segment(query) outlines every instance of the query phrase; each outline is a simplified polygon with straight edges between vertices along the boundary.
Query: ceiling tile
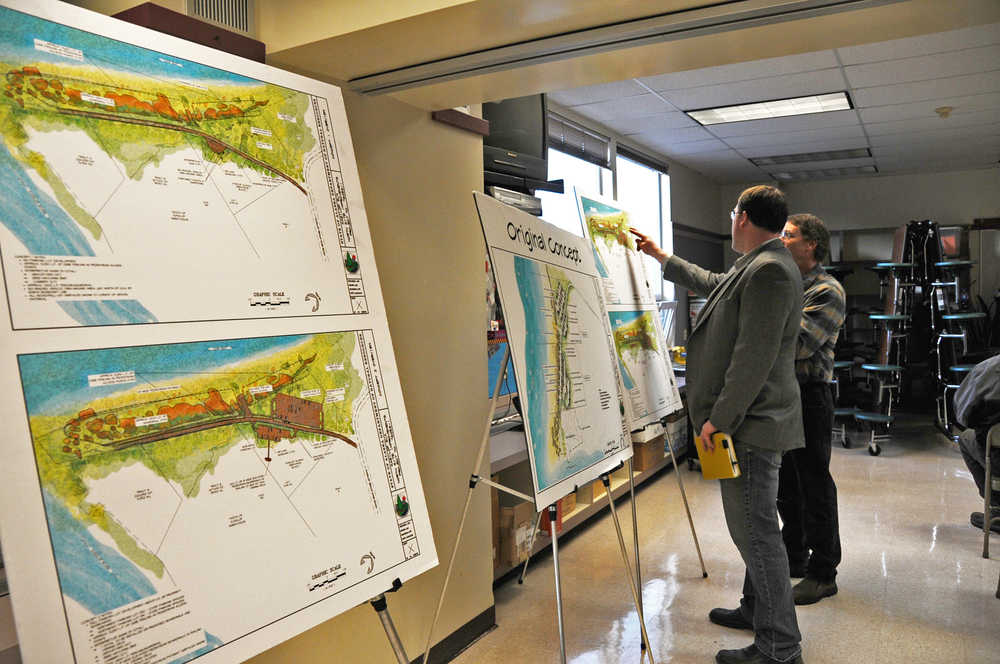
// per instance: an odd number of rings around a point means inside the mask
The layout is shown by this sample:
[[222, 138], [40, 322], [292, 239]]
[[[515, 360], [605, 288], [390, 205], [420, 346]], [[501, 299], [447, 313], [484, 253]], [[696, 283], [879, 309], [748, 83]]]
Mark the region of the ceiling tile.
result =
[[639, 144], [646, 145], [655, 150], [669, 156], [687, 155], [710, 152], [728, 152], [732, 149], [716, 139], [680, 142], [653, 135], [639, 135], [627, 137], [631, 140], [635, 140]]
[[547, 95], [549, 99], [565, 107], [570, 107], [610, 100], [615, 100], [644, 94], [649, 91], [637, 84], [631, 78], [627, 80], [554, 92]]
[[855, 149], [867, 147], [867, 140], [863, 137], [845, 139], [839, 138], [797, 143], [770, 144], [761, 146], [751, 146], [738, 148], [739, 152], [748, 157], [762, 157], [789, 154], [800, 154], [812, 152]]
[[836, 50], [843, 65], [850, 65], [913, 57], [929, 54], [995, 44], [1000, 43], [1000, 23], [991, 24], [907, 38], [841, 48]]
[[877, 123], [867, 123], [865, 127], [869, 137], [893, 134], [920, 134], [929, 132], [1000, 123], [1000, 106], [989, 110], [957, 114], [944, 118], [939, 117], [935, 114], [925, 117]]
[[787, 132], [772, 134], [760, 134], [727, 138], [726, 143], [735, 148], [747, 148], [757, 146], [774, 146], [775, 150], [772, 154], [791, 154], [783, 146], [806, 142], [826, 140], [833, 140], [850, 141], [863, 144], [865, 136], [860, 125], [845, 127], [834, 127], [807, 131]]
[[935, 80], [895, 84], [854, 90], [851, 95], [856, 107], [860, 108], [912, 102], [922, 100], [939, 99], [951, 96], [963, 96], [1000, 91], [1000, 69], [995, 71], [949, 78], [942, 80]]
[[952, 116], [977, 111], [1000, 107], [1000, 92], [958, 97], [945, 97], [929, 100], [860, 109], [858, 113], [864, 123], [886, 122], [936, 116], [934, 109], [946, 105], [953, 107]]
[[895, 144], [914, 144], [952, 141], [966, 139], [987, 140], [1000, 134], [1000, 124], [990, 124], [963, 126], [949, 126], [942, 128], [911, 133], [877, 134], [869, 135], [869, 141], [872, 146], [879, 146]]
[[690, 110], [826, 93], [844, 90], [846, 85], [839, 69], [826, 69], [807, 73], [794, 74], [737, 82], [725, 85], [715, 85], [660, 92], [665, 98], [679, 109]]
[[701, 127], [689, 127], [649, 132], [625, 133], [629, 140], [658, 146], [671, 145], [694, 142], [703, 142], [726, 146], [719, 142]]
[[[676, 112], [669, 112], [635, 118], [626, 118], [613, 123], [604, 122], [607, 126], [623, 134], [651, 133], [658, 131], [666, 131], [687, 128], [696, 128], [701, 129], [700, 125], [684, 113]], [[705, 134], [700, 138], [709, 138], [710, 134], [702, 130]]]
[[865, 157], [861, 158], [818, 161], [781, 164], [769, 164], [757, 166], [760, 168], [771, 173], [780, 171], [791, 172], [805, 170], [811, 170], [829, 168], [849, 168], [874, 165], [875, 161], [874, 157]]
[[831, 50], [738, 63], [702, 69], [677, 72], [642, 78], [637, 80], [657, 91], [717, 85], [809, 71], [838, 67], [839, 63]]
[[651, 94], [633, 96], [615, 99], [573, 107], [573, 111], [587, 117], [603, 123], [607, 120], [626, 118], [636, 118], [676, 110], [667, 105], [658, 96]]
[[710, 125], [706, 129], [714, 135], [724, 138], [754, 134], [809, 130], [843, 126], [859, 125], [857, 113], [853, 110], [847, 110], [758, 120]]
[[845, 74], [851, 86], [861, 88], [915, 81], [937, 79], [985, 72], [997, 69], [1000, 62], [1000, 44], [983, 47], [897, 60], [849, 66], [844, 68]]

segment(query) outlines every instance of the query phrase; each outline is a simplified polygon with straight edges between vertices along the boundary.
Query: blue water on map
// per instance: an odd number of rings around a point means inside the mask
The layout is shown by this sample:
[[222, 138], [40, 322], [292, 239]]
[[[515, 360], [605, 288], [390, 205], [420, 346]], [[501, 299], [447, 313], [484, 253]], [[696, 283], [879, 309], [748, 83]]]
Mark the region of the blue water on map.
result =
[[4, 142], [0, 139], [0, 201], [2, 205], [2, 222], [32, 255], [94, 256], [94, 252], [77, 223], [46, 193], [37, 188], [25, 171], [21, 163], [11, 155]]
[[169, 664], [184, 664], [224, 644], [219, 638], [207, 632], [204, 632], [207, 644], [200, 649], [182, 657], [171, 661]]
[[[611, 326], [613, 331], [636, 320], [646, 312], [641, 311], [616, 311], [608, 313]], [[625, 366], [621, 356], [621, 349], [616, 349], [625, 389], [630, 390], [634, 389], [635, 384]]]
[[[489, 396], [492, 397], [505, 352], [508, 345], [506, 341], [488, 345], [488, 376]], [[506, 377], [500, 387], [499, 395], [502, 396], [516, 392], [516, 381], [514, 372], [512, 362], [508, 362]]]
[[155, 588], [133, 563], [113, 549], [98, 542], [61, 502], [47, 492], [43, 492], [43, 496], [60, 585], [64, 595], [73, 599], [95, 615], [155, 594]]
[[[48, 62], [97, 66], [173, 80], [181, 79], [214, 80], [230, 84], [260, 84], [255, 80], [179, 58], [61, 25], [5, 8], [0, 8], [0, 49], [3, 53], [5, 62], [22, 65]], [[35, 49], [35, 38], [82, 51], [84, 58], [82, 62]]]
[[515, 255], [515, 275], [525, 316], [525, 355], [527, 399], [522, 394], [522, 407], [527, 403], [528, 422], [535, 462], [538, 488], [543, 489], [550, 485], [553, 473], [548, 461], [549, 435], [548, 431], [549, 415], [549, 391], [546, 386], [545, 375], [545, 366], [550, 364], [547, 322], [544, 313], [547, 304], [544, 298], [538, 264], [531, 260]]
[[[306, 335], [285, 336], [73, 351], [22, 355], [18, 357], [22, 384], [29, 415], [56, 414], [125, 389], [135, 389], [136, 384], [151, 384], [162, 385], [174, 377], [211, 372], [251, 357], [296, 345], [308, 339]], [[89, 386], [88, 375], [135, 370], [137, 383], [122, 385]]]
[[158, 321], [155, 316], [136, 300], [92, 300], [90, 301], [65, 301], [57, 303], [65, 312], [82, 325], [88, 326], [145, 323], [150, 323]]

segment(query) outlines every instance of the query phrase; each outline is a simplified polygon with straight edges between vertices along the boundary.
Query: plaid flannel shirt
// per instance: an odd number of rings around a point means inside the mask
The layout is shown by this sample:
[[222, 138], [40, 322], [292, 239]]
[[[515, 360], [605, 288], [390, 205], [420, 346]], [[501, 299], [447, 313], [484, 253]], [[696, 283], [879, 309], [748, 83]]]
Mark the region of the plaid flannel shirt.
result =
[[804, 295], [800, 332], [798, 337], [795, 366], [798, 382], [803, 383], [820, 381], [829, 382], [833, 379], [834, 347], [845, 318], [846, 304], [845, 292], [840, 283], [819, 265], [803, 276]]

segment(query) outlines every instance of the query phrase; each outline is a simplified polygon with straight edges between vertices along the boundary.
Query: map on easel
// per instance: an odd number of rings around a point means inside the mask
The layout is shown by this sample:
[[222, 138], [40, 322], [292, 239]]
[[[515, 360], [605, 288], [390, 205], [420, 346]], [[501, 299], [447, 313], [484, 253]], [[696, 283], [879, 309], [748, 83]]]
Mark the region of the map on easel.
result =
[[608, 306], [617, 305], [654, 304], [655, 299], [642, 265], [642, 257], [636, 247], [634, 238], [629, 232], [630, 222], [628, 212], [615, 202], [592, 195], [584, 195], [576, 191], [578, 207], [584, 231], [591, 244], [597, 269], [602, 279], [605, 301]]
[[610, 326], [592, 254], [585, 240], [477, 192], [475, 197], [504, 313], [512, 363], [521, 399], [536, 505], [549, 505], [575, 487], [600, 476], [631, 456], [631, 444], [622, 419], [623, 399]]
[[628, 231], [630, 224], [628, 212], [616, 202], [577, 192], [582, 223], [593, 250], [603, 282], [607, 308], [623, 384], [625, 413], [634, 442], [645, 442], [664, 432], [659, 419], [681, 409], [682, 404], [659, 317], [658, 308], [632, 235]]
[[0, 468], [0, 526], [5, 536], [0, 572], [7, 572], [22, 658], [27, 662], [215, 664], [247, 660], [434, 567], [438, 562], [387, 322], [342, 95], [340, 89], [51, 0], [0, 0], [0, 63], [7, 85], [0, 102], [0, 243], [4, 297], [0, 298], [0, 415], [5, 427]]

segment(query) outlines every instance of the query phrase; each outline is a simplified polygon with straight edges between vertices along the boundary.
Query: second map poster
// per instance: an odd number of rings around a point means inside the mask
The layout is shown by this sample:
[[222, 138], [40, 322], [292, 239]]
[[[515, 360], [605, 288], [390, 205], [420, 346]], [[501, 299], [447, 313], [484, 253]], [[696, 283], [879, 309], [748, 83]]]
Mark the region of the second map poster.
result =
[[475, 198], [497, 282], [511, 350], [511, 358], [522, 402], [529, 458], [532, 468], [536, 506], [548, 505], [572, 490], [573, 486], [593, 480], [631, 456], [631, 445], [622, 418], [624, 405], [619, 383], [618, 364], [611, 341], [611, 331], [593, 259], [585, 240], [477, 192]]
[[662, 433], [659, 418], [682, 409], [682, 404], [657, 313], [658, 307], [633, 238], [629, 231], [631, 223], [629, 213], [616, 202], [577, 193], [580, 215], [600, 274], [625, 393], [625, 413], [635, 442], [644, 442]]

